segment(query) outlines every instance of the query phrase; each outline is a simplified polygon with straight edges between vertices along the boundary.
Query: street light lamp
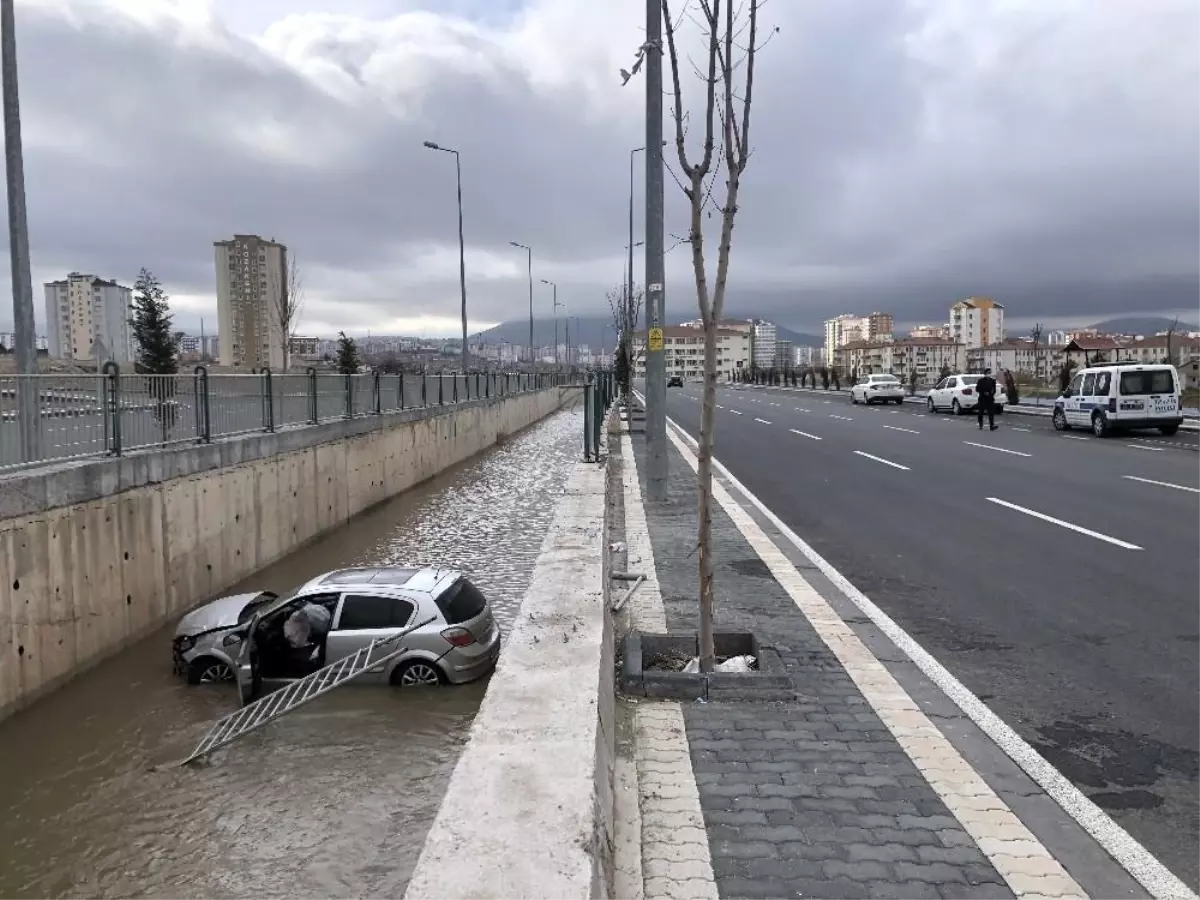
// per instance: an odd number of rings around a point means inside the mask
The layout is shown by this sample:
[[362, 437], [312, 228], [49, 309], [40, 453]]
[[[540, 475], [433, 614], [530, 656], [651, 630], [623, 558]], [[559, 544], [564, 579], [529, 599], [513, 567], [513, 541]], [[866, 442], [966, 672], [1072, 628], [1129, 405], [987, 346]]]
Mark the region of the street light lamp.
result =
[[533, 291], [532, 268], [532, 247], [515, 241], [509, 241], [511, 246], [527, 250], [527, 260], [529, 303], [529, 346], [530, 362], [533, 363], [536, 358], [534, 343]]
[[553, 294], [552, 307], [554, 319], [554, 349], [555, 363], [556, 369], [559, 365], [558, 325], [557, 320], [557, 308], [564, 305], [557, 301], [557, 283], [546, 279], [540, 279], [542, 283], [552, 287]]
[[427, 149], [453, 154], [456, 166], [457, 187], [458, 231], [460, 258], [461, 322], [462, 332], [462, 368], [465, 375], [469, 370], [469, 351], [467, 329], [467, 298], [465, 276], [465, 251], [463, 231], [463, 215], [460, 154], [457, 150], [441, 146], [434, 141], [426, 141], [422, 143]]

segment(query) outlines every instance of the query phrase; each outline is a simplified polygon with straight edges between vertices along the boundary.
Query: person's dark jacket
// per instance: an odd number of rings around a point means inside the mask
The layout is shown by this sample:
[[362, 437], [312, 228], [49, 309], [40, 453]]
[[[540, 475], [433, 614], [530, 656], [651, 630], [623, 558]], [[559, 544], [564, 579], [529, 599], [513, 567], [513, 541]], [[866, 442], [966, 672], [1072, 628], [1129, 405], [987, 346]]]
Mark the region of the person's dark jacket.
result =
[[976, 383], [976, 389], [981, 399], [985, 399], [993, 402], [997, 391], [997, 383], [995, 379], [989, 375], [985, 375]]

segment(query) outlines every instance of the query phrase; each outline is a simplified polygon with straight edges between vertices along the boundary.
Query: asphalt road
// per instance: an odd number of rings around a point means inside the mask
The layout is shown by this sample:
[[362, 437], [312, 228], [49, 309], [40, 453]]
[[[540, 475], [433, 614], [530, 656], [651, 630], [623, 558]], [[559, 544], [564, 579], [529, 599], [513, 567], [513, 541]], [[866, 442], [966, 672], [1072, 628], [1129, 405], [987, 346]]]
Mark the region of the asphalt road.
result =
[[[1200, 444], [1195, 433], [1097, 439], [1081, 432], [1057, 434], [1046, 419], [1008, 414], [999, 418], [997, 432], [979, 431], [974, 418], [929, 414], [920, 405], [852, 407], [848, 397], [796, 390], [722, 386], [717, 395], [716, 457], [751, 491], [874, 601], [1063, 773], [1194, 889], [1198, 886], [1200, 727], [1200, 636], [1197, 631], [1200, 570]], [[700, 385], [668, 390], [668, 416], [694, 436], [700, 432]]]

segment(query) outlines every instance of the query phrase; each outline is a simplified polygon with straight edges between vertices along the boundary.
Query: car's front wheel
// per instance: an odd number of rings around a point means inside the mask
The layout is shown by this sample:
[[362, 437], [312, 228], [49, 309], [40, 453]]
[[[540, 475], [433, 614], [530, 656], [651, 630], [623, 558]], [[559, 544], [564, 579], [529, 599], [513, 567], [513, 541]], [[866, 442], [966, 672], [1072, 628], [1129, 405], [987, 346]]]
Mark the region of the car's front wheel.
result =
[[395, 669], [392, 675], [392, 685], [403, 687], [436, 686], [446, 683], [446, 678], [440, 667], [434, 663], [423, 660], [412, 660], [402, 664]]
[[957, 398], [952, 401], [952, 411], [954, 415], [959, 416], [963, 414], [963, 410]]
[[857, 394], [852, 391], [851, 394], [851, 399], [852, 405], [857, 405], [859, 401], [858, 402]]
[[1067, 421], [1064, 410], [1060, 408], [1056, 408], [1052, 416], [1052, 424], [1056, 431], [1066, 431], [1070, 429], [1070, 425]]
[[193, 661], [189, 666], [187, 672], [187, 680], [192, 685], [229, 682], [234, 681], [234, 673], [230, 665], [214, 657], [202, 657]]
[[927, 409], [929, 413], [936, 413], [936, 408], [932, 397], [927, 397]]

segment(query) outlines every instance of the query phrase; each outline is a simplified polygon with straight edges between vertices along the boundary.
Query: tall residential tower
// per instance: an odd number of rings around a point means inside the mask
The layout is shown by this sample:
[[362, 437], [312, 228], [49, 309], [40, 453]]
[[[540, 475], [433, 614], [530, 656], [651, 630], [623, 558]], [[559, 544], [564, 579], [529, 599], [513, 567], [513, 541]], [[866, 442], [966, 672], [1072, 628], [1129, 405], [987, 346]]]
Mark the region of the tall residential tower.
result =
[[65, 279], [44, 284], [48, 354], [55, 358], [80, 360], [115, 361], [122, 364], [133, 362], [135, 349], [130, 321], [132, 317], [132, 292], [130, 288], [92, 275], [73, 272]]
[[266, 367], [282, 370], [285, 364], [284, 344], [281, 311], [287, 300], [287, 249], [285, 245], [253, 235], [235, 235], [232, 240], [214, 242], [217, 290], [220, 362], [222, 366], [248, 369]]

